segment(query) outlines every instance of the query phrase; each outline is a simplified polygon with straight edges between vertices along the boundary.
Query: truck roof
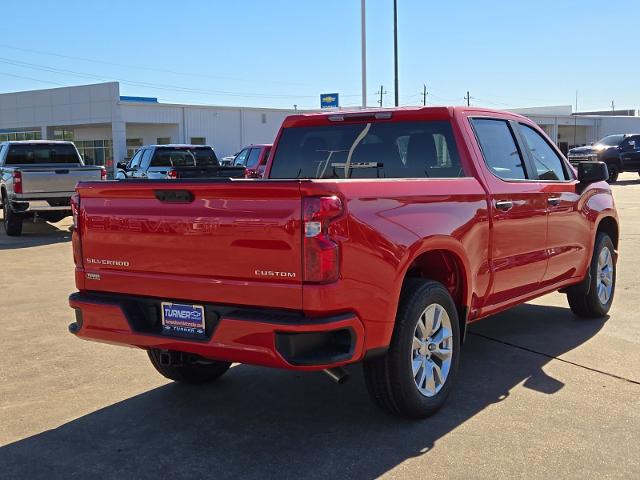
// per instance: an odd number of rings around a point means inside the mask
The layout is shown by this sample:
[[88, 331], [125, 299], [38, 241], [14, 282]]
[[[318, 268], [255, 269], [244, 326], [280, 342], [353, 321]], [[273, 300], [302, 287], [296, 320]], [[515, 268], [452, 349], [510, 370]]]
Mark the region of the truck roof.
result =
[[175, 143], [177, 144], [151, 144], [145, 145], [139, 148], [147, 148], [152, 147], [159, 148], [157, 147], [178, 148], [209, 148], [213, 149], [214, 148], [210, 145], [205, 145], [185, 144], [181, 144]]
[[354, 120], [361, 118], [373, 117], [379, 119], [391, 118], [391, 116], [400, 120], [418, 120], [426, 116], [432, 117], [434, 119], [449, 119], [453, 117], [456, 112], [470, 112], [486, 114], [496, 114], [501, 116], [508, 115], [514, 117], [525, 119], [525, 117], [516, 113], [481, 107], [465, 106], [413, 106], [411, 107], [376, 108], [341, 110], [333, 110], [326, 112], [319, 112], [298, 114], [287, 116], [283, 123], [283, 127], [324, 124], [328, 121], [335, 122], [350, 118]]
[[73, 142], [69, 141], [55, 140], [14, 140], [12, 141], [5, 141], [0, 143], [5, 144], [69, 144], [73, 145]]

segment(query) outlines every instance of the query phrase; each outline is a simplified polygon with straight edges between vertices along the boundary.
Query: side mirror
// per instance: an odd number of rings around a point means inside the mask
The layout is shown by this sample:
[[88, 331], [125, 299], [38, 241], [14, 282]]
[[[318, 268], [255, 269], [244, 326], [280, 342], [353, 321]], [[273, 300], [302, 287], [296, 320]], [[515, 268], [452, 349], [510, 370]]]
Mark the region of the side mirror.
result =
[[609, 174], [607, 166], [604, 162], [580, 162], [578, 165], [578, 179], [581, 184], [585, 185], [602, 181], [607, 181], [609, 178]]
[[118, 162], [117, 164], [117, 168], [119, 169], [126, 170], [127, 168], [127, 162]]

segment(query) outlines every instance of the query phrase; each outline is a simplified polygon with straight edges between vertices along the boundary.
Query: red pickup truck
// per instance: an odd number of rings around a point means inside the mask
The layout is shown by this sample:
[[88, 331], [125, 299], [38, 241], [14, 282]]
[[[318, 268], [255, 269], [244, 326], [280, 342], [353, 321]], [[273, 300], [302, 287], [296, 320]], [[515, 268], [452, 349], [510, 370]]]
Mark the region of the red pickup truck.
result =
[[345, 378], [343, 366], [362, 361], [368, 390], [376, 403], [392, 413], [412, 417], [429, 416], [442, 405], [455, 379], [467, 324], [555, 290], [566, 292], [571, 310], [580, 317], [605, 316], [614, 298], [619, 223], [604, 163], [581, 163], [576, 172], [544, 133], [528, 119], [511, 113], [464, 107], [434, 107], [295, 115], [285, 119], [269, 159], [264, 179], [100, 182], [79, 183], [73, 202], [74, 220], [73, 249], [78, 292], [69, 297], [77, 318], [69, 330], [82, 339], [145, 348], [155, 369], [172, 380], [195, 383], [211, 381], [225, 373], [232, 362], [299, 370], [324, 370], [339, 381]]

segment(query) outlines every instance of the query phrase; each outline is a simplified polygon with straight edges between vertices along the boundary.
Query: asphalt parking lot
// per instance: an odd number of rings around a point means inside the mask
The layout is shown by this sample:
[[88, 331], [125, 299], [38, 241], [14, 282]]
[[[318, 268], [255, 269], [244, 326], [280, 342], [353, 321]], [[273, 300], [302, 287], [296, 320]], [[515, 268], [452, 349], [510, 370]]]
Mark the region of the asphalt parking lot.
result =
[[189, 388], [166, 381], [151, 367], [143, 351], [80, 341], [66, 331], [73, 316], [66, 300], [74, 285], [68, 220], [55, 224], [27, 224], [23, 237], [9, 238], [0, 230], [0, 478], [8, 478], [274, 478], [534, 478], [640, 478], [640, 242], [640, 177], [626, 173], [613, 188], [621, 220], [621, 239], [616, 298], [608, 319], [578, 321], [569, 311], [563, 294], [553, 294], [473, 325], [465, 347], [458, 384], [444, 409], [432, 418], [417, 423], [381, 414], [369, 401], [359, 367], [352, 368], [353, 380], [339, 387], [321, 373], [304, 374], [238, 365], [215, 385]]

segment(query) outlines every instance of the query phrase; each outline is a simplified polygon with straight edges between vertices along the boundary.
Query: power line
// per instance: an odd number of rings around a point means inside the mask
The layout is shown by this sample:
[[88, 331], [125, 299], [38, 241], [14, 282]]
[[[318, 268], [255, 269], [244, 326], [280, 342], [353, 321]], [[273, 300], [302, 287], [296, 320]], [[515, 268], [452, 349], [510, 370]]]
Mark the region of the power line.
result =
[[40, 50], [30, 49], [3, 44], [0, 44], [0, 47], [19, 51], [51, 56], [62, 58], [112, 66], [141, 70], [158, 72], [184, 76], [237, 81], [257, 83], [269, 83], [287, 85], [303, 85], [300, 83], [285, 82], [260, 78], [259, 80], [248, 79], [211, 75], [190, 71], [178, 71], [162, 68], [150, 67], [138, 65], [117, 63], [83, 57], [73, 56]]
[[[116, 78], [54, 67], [11, 59], [10, 58], [0, 57], [0, 63], [4, 63], [9, 65], [52, 73], [94, 80], [105, 81], [111, 81], [115, 80], [126, 85], [184, 93], [189, 93], [216, 96], [228, 96], [246, 98], [270, 98], [274, 99], [309, 98], [316, 98], [318, 95], [274, 94], [266, 94], [250, 92], [238, 92], [218, 90], [211, 90], [192, 88], [169, 84], [159, 84], [150, 82], [136, 81], [123, 78]], [[343, 94], [342, 97], [348, 97], [359, 96], [359, 94]]]
[[59, 83], [46, 80], [39, 79], [31, 77], [14, 74], [13, 74], [6, 72], [0, 72], [1, 75], [3, 75], [22, 79], [34, 81], [42, 83], [46, 83], [60, 86], [64, 86], [64, 84]]

